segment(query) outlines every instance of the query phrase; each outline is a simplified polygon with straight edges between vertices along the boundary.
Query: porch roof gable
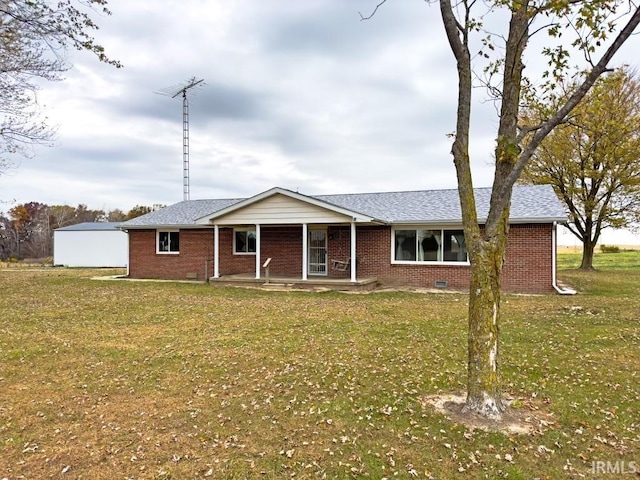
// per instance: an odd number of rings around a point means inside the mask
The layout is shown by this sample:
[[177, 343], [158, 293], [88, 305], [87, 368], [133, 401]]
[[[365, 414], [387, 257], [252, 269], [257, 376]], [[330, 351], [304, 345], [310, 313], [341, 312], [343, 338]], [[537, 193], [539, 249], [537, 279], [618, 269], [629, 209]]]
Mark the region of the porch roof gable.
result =
[[278, 187], [266, 191], [195, 220], [197, 225], [259, 223], [268, 224], [311, 223], [353, 222], [360, 223], [384, 223], [371, 216], [326, 201], [317, 197], [312, 197]]

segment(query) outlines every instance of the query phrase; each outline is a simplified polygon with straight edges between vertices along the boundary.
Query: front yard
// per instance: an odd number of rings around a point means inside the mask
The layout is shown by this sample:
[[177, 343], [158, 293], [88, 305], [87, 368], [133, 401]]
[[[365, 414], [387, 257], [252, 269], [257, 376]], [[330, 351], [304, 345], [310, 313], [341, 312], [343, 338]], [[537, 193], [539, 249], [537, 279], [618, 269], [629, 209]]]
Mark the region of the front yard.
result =
[[[90, 277], [113, 271], [0, 268], [0, 478], [169, 479], [206, 478], [460, 478], [589, 478], [601, 478], [603, 464], [613, 472], [607, 478], [619, 478], [640, 465], [640, 252], [596, 257], [608, 270], [586, 274], [567, 269], [559, 276], [582, 291], [578, 296], [504, 296], [501, 361], [505, 391], [515, 399], [514, 408], [547, 411], [552, 419], [531, 435], [507, 435], [465, 430], [422, 404], [425, 395], [464, 391], [466, 375], [466, 295], [456, 294], [375, 293], [361, 296], [341, 293], [273, 292], [213, 287], [200, 284], [106, 281], [90, 281]], [[573, 258], [562, 256], [560, 266], [572, 265]]]

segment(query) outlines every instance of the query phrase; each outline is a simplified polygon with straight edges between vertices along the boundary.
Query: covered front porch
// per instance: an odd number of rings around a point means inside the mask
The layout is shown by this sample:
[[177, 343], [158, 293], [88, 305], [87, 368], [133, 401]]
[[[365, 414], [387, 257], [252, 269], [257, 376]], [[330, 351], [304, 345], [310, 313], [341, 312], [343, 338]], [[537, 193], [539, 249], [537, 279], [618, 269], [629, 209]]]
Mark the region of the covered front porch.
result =
[[231, 274], [253, 274], [255, 280], [261, 280], [270, 275], [296, 279], [304, 282], [318, 279], [358, 281], [358, 260], [356, 254], [357, 238], [355, 224], [347, 225], [308, 224], [299, 225], [279, 225], [247, 224], [224, 226], [214, 225], [214, 237], [213, 280]]
[[200, 219], [197, 223], [212, 225], [214, 233], [212, 282], [248, 283], [263, 284], [271, 271], [270, 283], [288, 284], [301, 286], [322, 285], [337, 287], [348, 285], [359, 288], [365, 285], [375, 285], [376, 278], [358, 278], [357, 235], [356, 225], [380, 224], [375, 219], [286, 190], [274, 189]]

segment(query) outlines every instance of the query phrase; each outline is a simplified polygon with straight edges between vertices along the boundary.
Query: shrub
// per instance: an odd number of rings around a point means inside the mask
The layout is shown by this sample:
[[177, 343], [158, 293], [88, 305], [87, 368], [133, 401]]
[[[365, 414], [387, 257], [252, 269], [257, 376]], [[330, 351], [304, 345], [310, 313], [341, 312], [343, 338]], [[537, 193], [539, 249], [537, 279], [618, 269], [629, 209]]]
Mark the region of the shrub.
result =
[[604, 253], [618, 253], [620, 252], [620, 248], [618, 246], [614, 245], [606, 245], [602, 244], [600, 247], [601, 252]]

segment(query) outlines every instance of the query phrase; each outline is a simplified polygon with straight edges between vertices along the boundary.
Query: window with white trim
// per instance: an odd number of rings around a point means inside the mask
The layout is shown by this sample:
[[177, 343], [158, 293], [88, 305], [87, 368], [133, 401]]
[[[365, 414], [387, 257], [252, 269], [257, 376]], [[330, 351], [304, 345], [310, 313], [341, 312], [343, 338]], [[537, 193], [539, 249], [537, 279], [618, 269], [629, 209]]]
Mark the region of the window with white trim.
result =
[[157, 231], [157, 253], [170, 254], [175, 254], [179, 253], [179, 231]]
[[435, 229], [413, 229], [393, 229], [393, 243], [394, 247], [393, 258], [394, 262], [469, 262], [463, 230]]
[[234, 230], [234, 254], [256, 254], [256, 230]]

